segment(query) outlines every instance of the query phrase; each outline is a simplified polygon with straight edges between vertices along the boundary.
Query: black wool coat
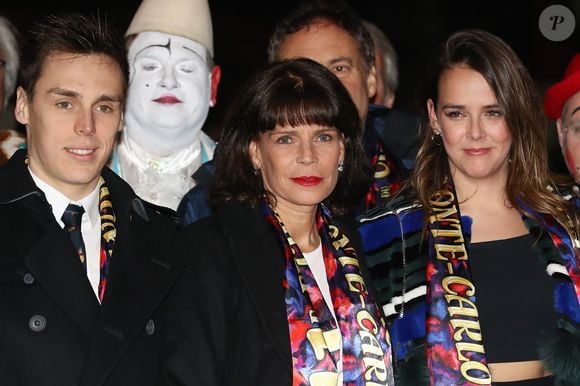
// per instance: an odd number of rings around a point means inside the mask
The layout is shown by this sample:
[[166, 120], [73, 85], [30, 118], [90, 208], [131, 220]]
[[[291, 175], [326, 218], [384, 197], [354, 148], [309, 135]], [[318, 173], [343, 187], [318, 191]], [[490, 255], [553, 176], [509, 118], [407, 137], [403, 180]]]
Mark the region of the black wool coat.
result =
[[106, 167], [102, 173], [108, 187], [116, 217], [117, 236], [111, 260], [103, 304], [99, 304], [68, 235], [59, 227], [43, 194], [35, 185], [27, 169], [25, 151], [20, 149], [0, 170], [0, 385], [50, 386], [87, 385], [158, 385], [164, 325], [164, 301], [185, 264], [167, 249], [174, 241], [177, 231], [176, 218], [171, 210], [157, 207], [140, 200], [125, 182]]
[[[180, 253], [191, 256], [191, 262], [185, 270], [169, 300], [169, 309], [179, 309], [182, 313], [170, 312], [167, 331], [172, 334], [168, 344], [172, 349], [164, 374], [164, 382], [181, 385], [266, 386], [292, 386], [292, 364], [289, 331], [282, 280], [284, 276], [285, 261], [277, 235], [258, 210], [239, 203], [228, 203], [217, 209], [213, 215], [190, 225], [185, 228], [179, 245]], [[360, 240], [353, 221], [346, 226], [346, 220], [339, 225], [351, 240], [357, 251], [361, 251]], [[372, 287], [364, 261], [359, 253], [362, 272], [368, 287]]]

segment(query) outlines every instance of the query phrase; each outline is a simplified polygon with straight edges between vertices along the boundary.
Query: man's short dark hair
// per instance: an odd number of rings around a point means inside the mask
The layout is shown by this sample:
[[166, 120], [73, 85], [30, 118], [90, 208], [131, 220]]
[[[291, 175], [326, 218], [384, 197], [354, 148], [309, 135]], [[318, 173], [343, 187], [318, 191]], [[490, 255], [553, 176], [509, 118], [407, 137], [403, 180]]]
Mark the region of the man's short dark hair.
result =
[[53, 54], [69, 53], [75, 55], [103, 54], [108, 56], [119, 65], [124, 81], [124, 93], [126, 92], [128, 75], [128, 67], [126, 53], [121, 35], [109, 23], [105, 17], [99, 14], [87, 16], [77, 12], [60, 15], [49, 15], [33, 25], [22, 49], [21, 64], [21, 85], [28, 96], [33, 99], [35, 85], [41, 75], [46, 59]]
[[305, 0], [276, 24], [269, 41], [268, 50], [268, 61], [271, 62], [281, 59], [278, 56], [279, 47], [288, 35], [292, 34], [304, 28], [318, 23], [322, 21], [331, 23], [341, 28], [351, 35], [358, 44], [359, 51], [363, 59], [367, 73], [373, 67], [375, 58], [374, 49], [372, 38], [362, 21], [347, 4], [342, 1], [317, 0], [313, 1]]

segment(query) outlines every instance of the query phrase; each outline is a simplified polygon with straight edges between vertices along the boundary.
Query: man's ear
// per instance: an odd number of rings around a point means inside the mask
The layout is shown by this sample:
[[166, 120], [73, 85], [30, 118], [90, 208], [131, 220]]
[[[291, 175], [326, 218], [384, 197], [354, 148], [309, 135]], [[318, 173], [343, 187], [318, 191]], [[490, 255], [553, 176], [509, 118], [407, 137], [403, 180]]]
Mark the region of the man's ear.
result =
[[116, 131], [121, 132], [123, 130], [124, 126], [124, 113], [122, 112], [121, 114], [118, 130]]
[[210, 77], [211, 81], [211, 89], [210, 106], [215, 106], [217, 101], [217, 92], [219, 83], [221, 79], [221, 70], [220, 66], [216, 65], [213, 66]]
[[17, 121], [26, 126], [29, 122], [29, 104], [28, 97], [26, 93], [22, 87], [18, 87], [17, 92], [16, 102], [14, 114]]

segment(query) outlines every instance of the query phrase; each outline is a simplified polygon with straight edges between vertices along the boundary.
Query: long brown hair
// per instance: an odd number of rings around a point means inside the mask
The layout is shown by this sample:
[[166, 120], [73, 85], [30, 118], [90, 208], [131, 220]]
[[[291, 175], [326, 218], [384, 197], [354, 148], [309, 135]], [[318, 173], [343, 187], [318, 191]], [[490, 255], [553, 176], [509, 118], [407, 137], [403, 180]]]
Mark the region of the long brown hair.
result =
[[[463, 30], [451, 34], [439, 50], [434, 60], [435, 65], [428, 87], [425, 102], [430, 98], [437, 107], [439, 82], [444, 71], [456, 66], [466, 66], [481, 74], [494, 92], [512, 136], [512, 144], [509, 155], [508, 174], [506, 192], [509, 203], [521, 213], [526, 213], [525, 207], [539, 213], [550, 214], [571, 232], [578, 229], [578, 215], [571, 204], [553, 192], [557, 182], [562, 184], [563, 178], [551, 174], [548, 167], [547, 138], [546, 123], [533, 81], [524, 65], [513, 50], [502, 40], [489, 32], [478, 30]], [[412, 177], [411, 183], [420, 201], [426, 210], [430, 211], [429, 199], [433, 192], [445, 186], [450, 175], [448, 158], [443, 145], [432, 139], [432, 129], [426, 112], [423, 124], [422, 140]], [[573, 218], [571, 225], [567, 215]]]

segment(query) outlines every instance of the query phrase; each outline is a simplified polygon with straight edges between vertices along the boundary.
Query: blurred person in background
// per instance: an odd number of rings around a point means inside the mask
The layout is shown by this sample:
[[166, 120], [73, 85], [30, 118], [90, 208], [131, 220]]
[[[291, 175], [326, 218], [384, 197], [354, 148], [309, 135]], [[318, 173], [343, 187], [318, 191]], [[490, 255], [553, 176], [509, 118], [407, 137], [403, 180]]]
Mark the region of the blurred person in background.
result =
[[[570, 61], [565, 72], [562, 80], [549, 88], [546, 93], [544, 103], [544, 110], [547, 116], [556, 121], [559, 142], [561, 149], [567, 168], [577, 184], [580, 183], [580, 53], [576, 53]], [[579, 190], [575, 189], [577, 195]]]
[[399, 79], [397, 59], [397, 54], [390, 40], [381, 29], [374, 24], [367, 20], [363, 20], [363, 23], [371, 35], [375, 49], [375, 64], [377, 83], [375, 95], [369, 99], [372, 104], [383, 105], [388, 108], [392, 108], [395, 100], [395, 94], [398, 87]]
[[13, 24], [7, 19], [0, 15], [0, 122], [0, 165], [7, 161], [17, 149], [23, 147], [25, 143], [25, 137], [21, 132], [17, 130], [17, 122], [14, 115], [14, 105], [11, 98], [16, 88], [19, 65], [19, 49], [18, 45], [19, 33]]

